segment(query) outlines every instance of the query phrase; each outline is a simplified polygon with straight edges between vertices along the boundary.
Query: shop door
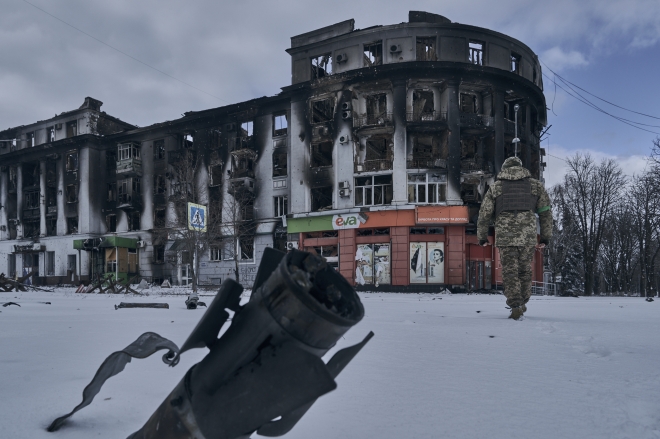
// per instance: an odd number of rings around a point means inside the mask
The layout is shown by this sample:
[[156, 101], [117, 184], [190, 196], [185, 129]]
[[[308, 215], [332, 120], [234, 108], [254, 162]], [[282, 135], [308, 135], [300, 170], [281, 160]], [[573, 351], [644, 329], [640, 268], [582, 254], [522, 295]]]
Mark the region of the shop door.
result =
[[32, 275], [35, 277], [39, 276], [39, 253], [23, 253], [23, 277], [31, 272], [35, 273]]
[[190, 253], [186, 251], [181, 252], [181, 257], [182, 263], [180, 266], [180, 271], [181, 285], [187, 286], [192, 284], [192, 271], [190, 266], [192, 261], [191, 262]]
[[469, 281], [469, 290], [478, 290], [484, 288], [484, 261], [469, 261], [467, 265], [468, 269], [467, 277]]
[[386, 244], [360, 244], [356, 246], [356, 284], [365, 285], [365, 284], [378, 286], [381, 284], [391, 284], [390, 255], [390, 243]]
[[427, 283], [432, 284], [444, 284], [444, 261], [445, 257], [444, 248], [444, 242], [410, 242], [410, 283], [413, 284]]

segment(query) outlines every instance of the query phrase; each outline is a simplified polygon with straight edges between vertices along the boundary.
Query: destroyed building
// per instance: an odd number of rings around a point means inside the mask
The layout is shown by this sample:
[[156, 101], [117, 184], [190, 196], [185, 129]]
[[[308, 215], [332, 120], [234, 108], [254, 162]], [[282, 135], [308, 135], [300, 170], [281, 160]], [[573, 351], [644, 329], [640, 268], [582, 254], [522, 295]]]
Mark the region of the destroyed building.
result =
[[[12, 275], [34, 271], [42, 284], [88, 279], [103, 272], [183, 285], [190, 283], [192, 257], [174, 233], [185, 213], [185, 200], [207, 205], [222, 217], [223, 230], [200, 256], [199, 284], [215, 285], [239, 272], [240, 281], [249, 287], [265, 247], [306, 249], [320, 254], [352, 283], [370, 288], [428, 291], [446, 286], [462, 286], [473, 290], [501, 283], [498, 254], [492, 246], [477, 246], [476, 223], [481, 200], [506, 158], [517, 154], [535, 178], [543, 179], [544, 153], [539, 141], [547, 117], [539, 58], [522, 42], [492, 30], [455, 23], [440, 15], [412, 11], [406, 23], [355, 30], [353, 19], [290, 38], [292, 83], [276, 95], [202, 111], [184, 113], [182, 118], [139, 128], [100, 112], [101, 102], [88, 97], [81, 108], [44, 121], [0, 131], [0, 271]], [[534, 262], [534, 280], [542, 280], [542, 261], [538, 252]]]

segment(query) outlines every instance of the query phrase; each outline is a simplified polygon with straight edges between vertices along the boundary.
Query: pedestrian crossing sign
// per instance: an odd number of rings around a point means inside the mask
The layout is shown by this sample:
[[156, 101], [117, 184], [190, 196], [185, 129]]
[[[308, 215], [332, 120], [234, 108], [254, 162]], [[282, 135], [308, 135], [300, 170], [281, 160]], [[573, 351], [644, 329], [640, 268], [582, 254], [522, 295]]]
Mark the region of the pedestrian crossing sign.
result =
[[206, 224], [207, 216], [206, 214], [207, 208], [205, 205], [201, 205], [193, 203], [188, 203], [188, 226], [189, 230], [204, 232], [208, 231], [207, 230], [207, 222]]

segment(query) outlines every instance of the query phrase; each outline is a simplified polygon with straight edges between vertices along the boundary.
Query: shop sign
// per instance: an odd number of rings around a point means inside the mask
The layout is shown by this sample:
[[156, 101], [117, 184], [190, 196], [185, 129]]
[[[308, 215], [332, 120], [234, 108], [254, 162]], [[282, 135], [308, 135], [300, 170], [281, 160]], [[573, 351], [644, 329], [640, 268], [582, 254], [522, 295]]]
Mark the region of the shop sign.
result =
[[367, 219], [366, 215], [362, 214], [347, 214], [343, 215], [334, 215], [332, 218], [332, 226], [334, 230], [351, 229], [359, 228], [361, 224], [365, 223]]
[[467, 206], [419, 206], [416, 208], [417, 224], [466, 224], [469, 222]]

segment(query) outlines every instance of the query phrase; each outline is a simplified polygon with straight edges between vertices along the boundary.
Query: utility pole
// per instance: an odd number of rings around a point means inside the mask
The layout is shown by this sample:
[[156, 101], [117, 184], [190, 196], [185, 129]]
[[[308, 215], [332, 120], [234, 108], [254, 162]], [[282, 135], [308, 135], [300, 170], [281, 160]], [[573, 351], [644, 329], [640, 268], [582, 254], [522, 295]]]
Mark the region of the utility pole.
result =
[[520, 108], [519, 104], [515, 104], [514, 109], [515, 116], [514, 129], [514, 138], [511, 143], [514, 143], [514, 153], [515, 157], [517, 157], [518, 151], [518, 144], [520, 141], [517, 134], [517, 124], [518, 112]]

